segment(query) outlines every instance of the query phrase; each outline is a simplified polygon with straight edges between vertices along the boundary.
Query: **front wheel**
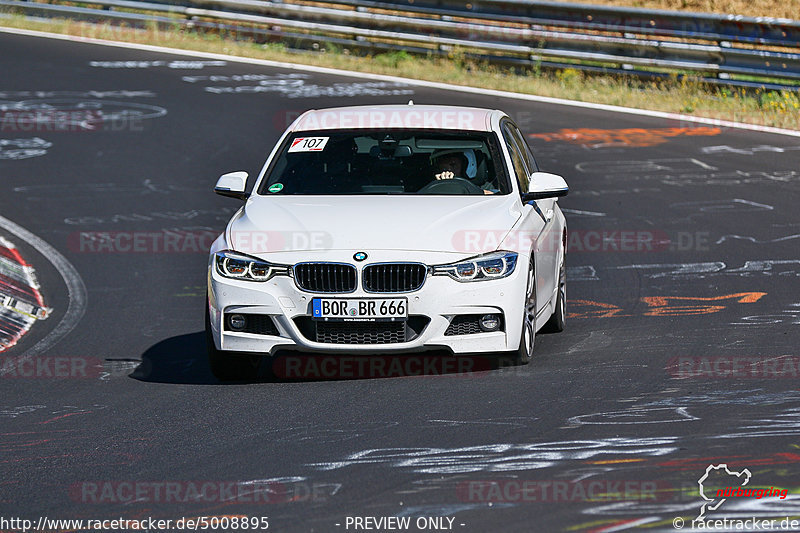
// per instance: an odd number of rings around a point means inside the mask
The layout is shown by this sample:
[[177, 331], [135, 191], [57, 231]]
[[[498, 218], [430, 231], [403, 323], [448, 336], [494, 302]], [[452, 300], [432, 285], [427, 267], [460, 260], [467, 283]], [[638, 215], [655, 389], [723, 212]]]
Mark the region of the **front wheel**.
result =
[[525, 365], [529, 363], [534, 352], [535, 330], [536, 299], [535, 282], [535, 272], [532, 262], [529, 267], [526, 291], [525, 305], [523, 309], [522, 324], [519, 347], [514, 351], [510, 353], [513, 365]]
[[223, 351], [217, 349], [214, 342], [210, 321], [210, 316], [207, 302], [205, 314], [205, 325], [207, 352], [210, 367], [213, 374], [219, 381], [245, 381], [254, 378], [258, 367], [260, 358], [246, 355], [238, 355]]

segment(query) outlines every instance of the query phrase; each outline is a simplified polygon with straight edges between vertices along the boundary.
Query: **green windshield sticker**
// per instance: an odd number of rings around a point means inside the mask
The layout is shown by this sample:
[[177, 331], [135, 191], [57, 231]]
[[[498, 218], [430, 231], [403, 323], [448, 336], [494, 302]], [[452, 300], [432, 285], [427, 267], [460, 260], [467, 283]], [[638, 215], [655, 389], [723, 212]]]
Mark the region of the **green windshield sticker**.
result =
[[285, 186], [281, 183], [276, 183], [270, 186], [269, 185], [268, 191], [272, 193], [276, 193], [280, 192], [283, 188]]

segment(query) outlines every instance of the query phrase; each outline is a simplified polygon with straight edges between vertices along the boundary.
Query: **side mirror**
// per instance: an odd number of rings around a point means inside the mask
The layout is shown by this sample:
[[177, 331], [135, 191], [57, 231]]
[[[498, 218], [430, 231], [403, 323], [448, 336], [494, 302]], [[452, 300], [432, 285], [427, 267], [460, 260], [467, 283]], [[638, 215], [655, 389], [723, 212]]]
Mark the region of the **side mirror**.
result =
[[526, 203], [533, 200], [562, 197], [568, 194], [569, 188], [564, 178], [558, 175], [542, 172], [535, 172], [530, 175], [528, 192], [522, 194], [522, 200]]
[[218, 180], [214, 190], [218, 194], [224, 196], [245, 200], [250, 196], [245, 192], [248, 177], [248, 173], [243, 171], [237, 171], [224, 174]]

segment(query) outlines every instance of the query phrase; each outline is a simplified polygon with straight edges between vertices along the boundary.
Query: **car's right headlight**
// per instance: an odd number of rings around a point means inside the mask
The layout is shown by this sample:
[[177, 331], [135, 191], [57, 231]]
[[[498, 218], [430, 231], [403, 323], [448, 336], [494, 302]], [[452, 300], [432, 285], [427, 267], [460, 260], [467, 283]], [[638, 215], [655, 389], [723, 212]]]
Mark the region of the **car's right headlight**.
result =
[[277, 275], [288, 275], [290, 267], [286, 265], [275, 264], [239, 253], [227, 250], [216, 252], [214, 260], [217, 273], [226, 278], [262, 282], [266, 281]]

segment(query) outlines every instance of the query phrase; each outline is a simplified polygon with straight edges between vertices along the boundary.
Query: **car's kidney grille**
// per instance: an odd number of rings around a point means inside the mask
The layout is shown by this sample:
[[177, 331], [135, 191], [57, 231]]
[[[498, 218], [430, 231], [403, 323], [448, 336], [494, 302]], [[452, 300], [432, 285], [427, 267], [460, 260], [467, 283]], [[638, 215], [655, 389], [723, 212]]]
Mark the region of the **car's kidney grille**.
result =
[[394, 322], [317, 322], [316, 341], [321, 343], [340, 344], [389, 344], [406, 342], [406, 324], [402, 321]]
[[353, 292], [356, 288], [356, 271], [355, 266], [335, 263], [301, 263], [294, 266], [294, 275], [296, 284], [302, 289], [310, 292], [333, 293], [342, 293]]
[[363, 285], [365, 291], [379, 293], [408, 292], [417, 290], [424, 284], [427, 273], [427, 267], [421, 264], [411, 263], [387, 263], [366, 266], [363, 271]]

